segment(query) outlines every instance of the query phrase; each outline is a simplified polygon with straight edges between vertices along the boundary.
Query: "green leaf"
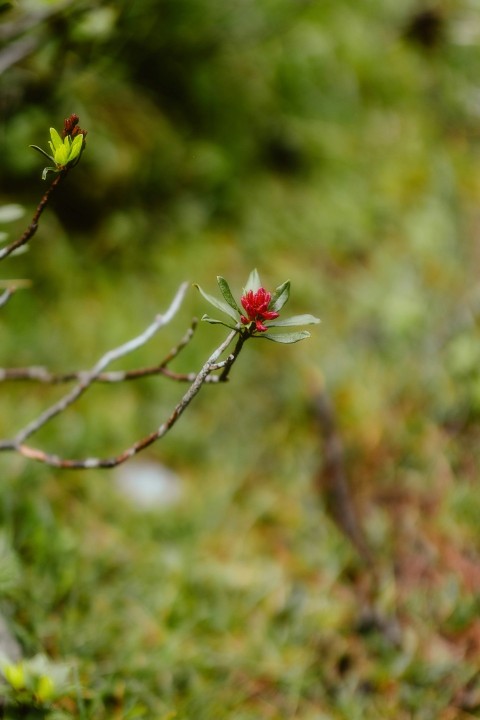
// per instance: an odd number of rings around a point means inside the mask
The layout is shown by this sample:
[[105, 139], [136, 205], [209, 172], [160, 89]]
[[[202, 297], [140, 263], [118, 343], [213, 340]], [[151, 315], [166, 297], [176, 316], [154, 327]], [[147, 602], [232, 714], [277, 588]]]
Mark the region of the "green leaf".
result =
[[221, 300], [207, 293], [197, 284], [194, 285], [200, 292], [204, 298], [212, 305], [222, 312], [228, 315], [237, 322], [238, 316], [236, 312], [228, 304]]
[[82, 150], [84, 139], [83, 134], [79, 133], [74, 139], [70, 149], [68, 160], [69, 163], [77, 159], [80, 154]]
[[55, 149], [54, 159], [56, 164], [61, 166], [65, 166], [69, 159], [69, 154], [70, 150], [68, 144], [66, 143]]
[[260, 276], [255, 268], [250, 274], [244, 289], [245, 293], [251, 290], [255, 292], [262, 287]]
[[[50, 155], [45, 151], [43, 149], [36, 145], [30, 145], [28, 146], [36, 150], [42, 154], [50, 160], [50, 161], [55, 162], [54, 157]], [[51, 143], [49, 143], [50, 145], [51, 147]]]
[[302, 314], [304, 315], [299, 315], [288, 318], [283, 318], [272, 320], [267, 322], [268, 327], [283, 327], [303, 325], [316, 324], [320, 323], [319, 319], [310, 314]]
[[228, 284], [226, 280], [221, 276], [217, 276], [217, 281], [220, 289], [225, 300], [237, 313], [242, 314], [243, 311], [241, 310], [235, 300]]
[[55, 151], [59, 149], [59, 147], [63, 146], [64, 143], [58, 132], [57, 132], [55, 128], [50, 128], [51, 143], [50, 143], [53, 151]]
[[278, 286], [272, 296], [271, 303], [270, 301], [269, 309], [275, 312], [279, 312], [289, 299], [290, 289], [290, 281], [288, 280], [279, 286]]
[[219, 324], [224, 326], [230, 329], [236, 329], [236, 327], [229, 324], [220, 320], [213, 318], [205, 314], [204, 314], [201, 319], [202, 321], [207, 322], [211, 324]]
[[291, 344], [302, 340], [310, 337], [310, 333], [304, 330], [296, 332], [288, 333], [280, 333], [274, 334], [266, 333], [256, 334], [251, 337], [258, 338], [263, 338], [275, 342], [285, 344]]

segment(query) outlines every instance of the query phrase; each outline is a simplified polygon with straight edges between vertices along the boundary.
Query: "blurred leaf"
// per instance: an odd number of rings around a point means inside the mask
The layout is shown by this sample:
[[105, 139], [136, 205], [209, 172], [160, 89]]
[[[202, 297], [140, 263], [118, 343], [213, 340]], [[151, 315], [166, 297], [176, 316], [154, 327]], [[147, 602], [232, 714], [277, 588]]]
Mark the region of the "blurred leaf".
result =
[[222, 276], [218, 276], [217, 281], [221, 291], [226, 301], [234, 310], [240, 314], [242, 313], [242, 311], [237, 304], [235, 300], [228, 284], [226, 280]]
[[233, 320], [238, 321], [238, 315], [233, 309], [230, 305], [215, 297], [207, 293], [196, 283], [195, 286], [200, 292], [204, 298], [208, 302], [222, 312], [230, 316]]
[[267, 322], [268, 327], [282, 327], [304, 325], [312, 324], [316, 324], [320, 323], [320, 320], [312, 315], [308, 314], [301, 315], [293, 316], [292, 317], [283, 319], [281, 318], [273, 320]]
[[207, 322], [211, 324], [219, 324], [224, 326], [230, 329], [235, 329], [235, 326], [229, 325], [229, 324], [217, 319], [211, 317], [205, 314], [204, 314], [201, 319], [203, 321]]
[[260, 276], [255, 268], [250, 274], [244, 289], [245, 294], [246, 293], [251, 290], [255, 292], [262, 287]]
[[290, 289], [290, 281], [288, 280], [278, 286], [272, 296], [271, 303], [270, 301], [269, 309], [275, 312], [279, 312], [289, 299]]

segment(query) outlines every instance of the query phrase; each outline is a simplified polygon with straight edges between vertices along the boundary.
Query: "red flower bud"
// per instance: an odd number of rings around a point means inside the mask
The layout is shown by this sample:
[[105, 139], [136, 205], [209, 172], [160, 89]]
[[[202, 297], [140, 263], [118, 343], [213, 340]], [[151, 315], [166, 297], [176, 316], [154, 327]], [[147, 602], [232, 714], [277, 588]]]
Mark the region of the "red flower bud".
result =
[[69, 118], [64, 119], [64, 126], [62, 136], [64, 138], [68, 136], [72, 138], [72, 139], [81, 133], [85, 138], [87, 131], [83, 130], [78, 126], [79, 118], [78, 114], [73, 114]]
[[278, 317], [279, 313], [268, 309], [271, 299], [271, 293], [267, 292], [264, 288], [259, 288], [256, 292], [249, 290], [241, 299], [241, 303], [246, 312], [246, 316], [241, 315], [241, 322], [245, 325], [255, 322], [257, 332], [264, 332], [269, 329], [263, 324], [262, 320], [272, 320]]

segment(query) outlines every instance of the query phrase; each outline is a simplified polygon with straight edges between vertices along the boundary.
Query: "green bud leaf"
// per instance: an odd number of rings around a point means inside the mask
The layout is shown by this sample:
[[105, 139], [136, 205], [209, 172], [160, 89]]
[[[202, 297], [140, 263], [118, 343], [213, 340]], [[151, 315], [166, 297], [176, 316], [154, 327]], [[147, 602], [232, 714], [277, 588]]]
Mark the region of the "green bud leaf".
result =
[[[82, 133], [78, 134], [73, 140], [67, 135], [63, 140], [55, 129], [51, 127], [50, 132], [52, 140], [49, 143], [53, 155], [53, 159], [57, 166], [64, 167], [78, 158], [82, 150], [84, 141], [84, 137]], [[42, 152], [40, 148], [36, 148]]]
[[200, 292], [204, 298], [208, 302], [216, 308], [222, 312], [228, 315], [236, 322], [238, 318], [237, 314], [230, 305], [219, 299], [207, 293], [197, 284], [194, 285]]
[[78, 158], [82, 150], [84, 142], [84, 137], [82, 132], [75, 137], [71, 146], [68, 162], [71, 162]]
[[64, 142], [59, 134], [55, 128], [50, 128], [51, 143], [49, 140], [49, 142], [53, 155], [62, 145], [63, 147]]
[[54, 158], [55, 162], [58, 166], [64, 166], [67, 164], [69, 157], [69, 148], [67, 143], [63, 144], [55, 150]]

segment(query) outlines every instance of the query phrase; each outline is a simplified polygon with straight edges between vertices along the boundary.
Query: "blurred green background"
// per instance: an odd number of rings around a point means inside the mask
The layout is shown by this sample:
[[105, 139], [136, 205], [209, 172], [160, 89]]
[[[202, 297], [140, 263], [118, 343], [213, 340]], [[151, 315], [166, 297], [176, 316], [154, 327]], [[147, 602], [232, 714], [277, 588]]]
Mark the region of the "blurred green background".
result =
[[[117, 495], [110, 473], [69, 474], [38, 467], [11, 456], [1, 457], [1, 507], [8, 582], [0, 583], [3, 606], [28, 657], [40, 651], [75, 668], [76, 689], [41, 711], [49, 717], [131, 718], [459, 718], [476, 716], [480, 703], [477, 669], [480, 655], [478, 554], [480, 545], [478, 483], [480, 384], [479, 304], [480, 14], [474, 1], [315, 0], [143, 0], [115, 2], [32, 0], [0, 4], [0, 204], [21, 203], [26, 216], [5, 230], [20, 235], [44, 190], [41, 158], [28, 145], [47, 146], [48, 129], [75, 111], [88, 134], [86, 151], [46, 211], [29, 251], [5, 261], [2, 277], [28, 277], [34, 284], [2, 309], [0, 359], [3, 366], [44, 365], [54, 370], [88, 367], [108, 349], [136, 334], [167, 306], [180, 282], [187, 279], [214, 293], [216, 274], [224, 275], [238, 294], [254, 266], [268, 289], [292, 279], [291, 312], [310, 312], [323, 319], [308, 341], [289, 347], [250, 342], [226, 387], [206, 387], [173, 432], [147, 454], [178, 472], [187, 487], [180, 506], [143, 514]], [[184, 388], [159, 378], [94, 390], [37, 438], [43, 447], [70, 456], [113, 455], [163, 422]], [[343, 443], [351, 494], [372, 555], [373, 568], [365, 563], [338, 527], [339, 519], [318, 483], [324, 457], [315, 401], [321, 391], [330, 397]], [[4, 386], [0, 435], [8, 437], [61, 393], [59, 388]], [[193, 288], [175, 322], [126, 363], [135, 367], [161, 360], [197, 315], [209, 310]], [[174, 369], [195, 371], [224, 336], [222, 329], [202, 325]], [[399, 635], [394, 642], [381, 622], [364, 623], [365, 607], [398, 624]]]

